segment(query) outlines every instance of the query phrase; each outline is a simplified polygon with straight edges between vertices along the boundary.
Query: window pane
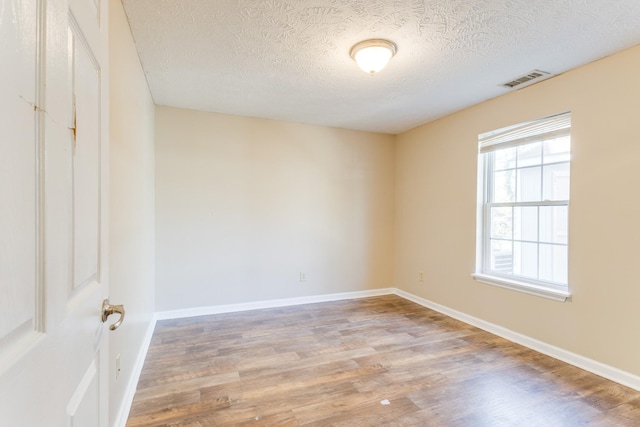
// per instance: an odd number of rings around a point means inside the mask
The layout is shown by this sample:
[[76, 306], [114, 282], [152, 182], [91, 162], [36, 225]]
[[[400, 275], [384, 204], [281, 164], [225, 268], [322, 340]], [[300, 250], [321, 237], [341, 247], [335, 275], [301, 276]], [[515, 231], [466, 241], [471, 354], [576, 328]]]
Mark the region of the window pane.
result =
[[508, 239], [512, 239], [512, 227], [513, 223], [512, 212], [512, 207], [503, 207], [499, 208], [491, 208], [491, 238]]
[[515, 168], [516, 164], [516, 147], [499, 150], [494, 152], [494, 170], [500, 170], [512, 168]]
[[493, 187], [493, 201], [498, 203], [503, 202], [515, 202], [515, 171], [511, 170], [510, 171], [496, 172], [494, 174]]
[[543, 199], [546, 200], [569, 200], [569, 188], [570, 178], [569, 163], [563, 163], [543, 167], [544, 178]]
[[537, 241], [538, 237], [538, 207], [535, 206], [531, 207], [515, 207], [513, 217], [514, 224], [513, 231], [514, 239], [518, 240]]
[[539, 276], [540, 280], [564, 284], [568, 284], [567, 277], [567, 246], [561, 245], [556, 245], [540, 244], [540, 267]]
[[537, 143], [528, 144], [517, 147], [517, 165], [519, 168], [527, 166], [539, 165], [542, 161], [542, 142], [535, 142]]
[[544, 141], [544, 164], [550, 163], [561, 162], [570, 160], [570, 136], [566, 136]]
[[550, 243], [561, 243], [566, 244], [568, 241], [568, 206], [546, 206], [544, 207], [540, 207], [540, 241]]
[[512, 277], [544, 288], [561, 289], [567, 285], [568, 221], [568, 206], [570, 187], [571, 138], [569, 134], [571, 118], [568, 112], [514, 125], [479, 135], [480, 153], [479, 164], [486, 168], [479, 184], [485, 186], [478, 193], [482, 203], [480, 222], [484, 225], [479, 235], [483, 240], [478, 242], [478, 255], [482, 271], [488, 275]]
[[490, 267], [492, 271], [500, 272], [506, 274], [512, 274], [513, 257], [512, 250], [512, 241], [496, 240], [491, 239], [491, 248]]
[[518, 184], [517, 199], [518, 202], [539, 201], [541, 196], [541, 167], [529, 167], [531, 168], [519, 169], [517, 171], [517, 180]]
[[513, 274], [535, 279], [537, 278], [538, 262], [538, 248], [536, 243], [532, 243], [514, 242], [513, 248]]

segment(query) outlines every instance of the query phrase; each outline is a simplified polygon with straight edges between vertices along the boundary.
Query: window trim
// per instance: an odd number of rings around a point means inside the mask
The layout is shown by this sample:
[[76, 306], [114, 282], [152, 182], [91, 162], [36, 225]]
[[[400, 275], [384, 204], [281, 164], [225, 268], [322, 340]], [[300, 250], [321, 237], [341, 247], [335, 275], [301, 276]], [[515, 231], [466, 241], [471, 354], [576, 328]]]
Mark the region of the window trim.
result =
[[508, 289], [522, 292], [528, 294], [563, 302], [571, 298], [571, 294], [568, 290], [564, 291], [559, 289], [553, 289], [549, 287], [544, 287], [537, 284], [525, 282], [526, 281], [509, 279], [493, 275], [489, 275], [484, 273], [474, 273], [472, 276], [474, 280], [486, 284]]
[[[562, 302], [566, 301], [571, 298], [568, 282], [566, 285], [534, 279], [530, 280], [522, 276], [502, 275], [489, 269], [489, 250], [490, 240], [484, 235], [489, 231], [490, 211], [491, 207], [502, 206], [506, 207], [523, 206], [569, 206], [570, 199], [557, 201], [513, 202], [502, 203], [498, 202], [488, 202], [492, 190], [491, 179], [488, 175], [490, 164], [489, 153], [498, 150], [527, 144], [534, 141], [570, 133], [571, 120], [570, 111], [518, 124], [494, 131], [479, 135], [478, 168], [478, 198], [477, 221], [476, 262], [476, 271], [472, 275], [473, 279], [482, 283]], [[514, 134], [514, 128], [518, 132], [520, 137], [510, 141], [508, 136]], [[545, 128], [545, 121], [549, 121], [549, 126]], [[544, 131], [540, 132], [541, 124]], [[521, 130], [524, 129], [524, 138]], [[568, 242], [566, 246], [568, 251]]]

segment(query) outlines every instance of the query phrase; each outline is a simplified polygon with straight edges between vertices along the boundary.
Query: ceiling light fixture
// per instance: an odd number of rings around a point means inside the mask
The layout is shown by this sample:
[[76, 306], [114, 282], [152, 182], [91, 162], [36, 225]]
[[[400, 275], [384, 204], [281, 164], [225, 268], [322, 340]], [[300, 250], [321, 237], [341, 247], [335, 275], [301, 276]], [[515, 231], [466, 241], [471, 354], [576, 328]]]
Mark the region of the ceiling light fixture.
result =
[[373, 75], [385, 68], [391, 58], [395, 55], [397, 48], [393, 42], [382, 39], [370, 39], [358, 43], [351, 48], [350, 55], [362, 70]]

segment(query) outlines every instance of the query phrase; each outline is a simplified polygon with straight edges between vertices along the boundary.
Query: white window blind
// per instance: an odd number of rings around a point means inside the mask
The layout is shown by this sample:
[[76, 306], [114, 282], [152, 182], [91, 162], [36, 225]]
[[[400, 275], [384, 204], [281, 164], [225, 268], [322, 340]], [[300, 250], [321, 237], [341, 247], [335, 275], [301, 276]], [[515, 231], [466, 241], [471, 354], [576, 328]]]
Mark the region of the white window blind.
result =
[[479, 135], [479, 153], [485, 153], [500, 149], [523, 145], [535, 141], [569, 135], [571, 124], [571, 116], [569, 112], [559, 114], [542, 118], [529, 122], [506, 127], [501, 129], [489, 132]]

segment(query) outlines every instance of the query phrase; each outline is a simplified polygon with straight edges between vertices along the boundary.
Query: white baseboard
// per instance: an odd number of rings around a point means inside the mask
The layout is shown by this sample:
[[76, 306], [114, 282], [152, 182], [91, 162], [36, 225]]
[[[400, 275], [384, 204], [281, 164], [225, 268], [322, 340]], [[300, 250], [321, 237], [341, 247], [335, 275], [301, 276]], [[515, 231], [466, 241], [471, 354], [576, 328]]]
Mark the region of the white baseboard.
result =
[[423, 306], [484, 330], [491, 333], [549, 356], [580, 368], [628, 387], [640, 391], [640, 376], [630, 373], [583, 356], [549, 344], [466, 314], [417, 296], [399, 289], [394, 289], [392, 293]]
[[214, 306], [191, 308], [187, 309], [166, 311], [156, 313], [156, 318], [160, 320], [173, 319], [198, 316], [216, 314], [236, 312], [259, 309], [272, 308], [314, 303], [351, 299], [393, 294], [396, 288], [384, 288], [381, 289], [340, 293], [310, 296], [282, 299]]
[[152, 338], [156, 323], [156, 316], [154, 315], [150, 321], [146, 331], [137, 357], [134, 365], [132, 374], [129, 379], [124, 394], [118, 413], [112, 427], [125, 427], [131, 409], [137, 386]]

